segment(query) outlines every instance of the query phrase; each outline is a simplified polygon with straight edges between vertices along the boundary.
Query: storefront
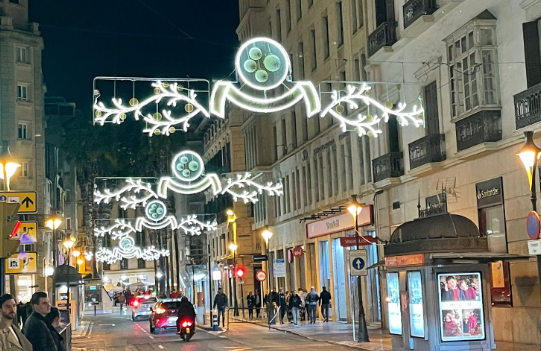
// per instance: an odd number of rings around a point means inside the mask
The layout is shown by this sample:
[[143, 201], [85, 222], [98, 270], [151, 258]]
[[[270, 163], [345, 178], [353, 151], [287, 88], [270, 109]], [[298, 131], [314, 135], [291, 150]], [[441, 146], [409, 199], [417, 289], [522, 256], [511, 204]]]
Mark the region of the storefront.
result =
[[[356, 278], [350, 278], [348, 271], [348, 256], [347, 251], [351, 249], [350, 245], [343, 242], [342, 238], [355, 236], [354, 228], [354, 218], [348, 213], [343, 213], [306, 224], [306, 232], [307, 240], [314, 241], [307, 244], [310, 262], [311, 272], [313, 276], [312, 282], [317, 281], [318, 285], [311, 283], [319, 293], [324, 285], [333, 297], [331, 307], [330, 318], [335, 321], [350, 321], [355, 313], [352, 309], [356, 304], [358, 294], [356, 290]], [[375, 294], [371, 294], [372, 287], [379, 287], [379, 274], [370, 274], [363, 283], [363, 293], [366, 297], [367, 310], [375, 315], [370, 317], [370, 321], [379, 321], [381, 312], [378, 289], [374, 289]], [[372, 206], [367, 206], [362, 212], [359, 218], [359, 231], [365, 226], [369, 226], [373, 224]], [[373, 264], [378, 260], [376, 247], [366, 246], [369, 256], [369, 263]], [[372, 236], [373, 231], [365, 230], [362, 235]], [[317, 258], [317, 268], [312, 260]], [[310, 252], [317, 247], [317, 252]]]

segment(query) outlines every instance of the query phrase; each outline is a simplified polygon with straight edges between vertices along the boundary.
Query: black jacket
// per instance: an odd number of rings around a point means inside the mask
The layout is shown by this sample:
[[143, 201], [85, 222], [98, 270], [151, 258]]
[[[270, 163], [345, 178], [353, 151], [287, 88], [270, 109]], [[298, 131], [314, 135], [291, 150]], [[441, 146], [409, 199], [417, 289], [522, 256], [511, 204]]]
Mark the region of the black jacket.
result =
[[284, 293], [279, 293], [278, 296], [278, 305], [283, 308], [286, 307], [286, 297]]
[[249, 308], [252, 308], [256, 306], [256, 296], [254, 295], [248, 295], [247, 298], [247, 304]]
[[33, 351], [63, 351], [58, 349], [56, 345], [51, 331], [47, 325], [43, 316], [38, 313], [34, 311], [27, 320], [23, 328], [23, 333], [33, 346]]
[[213, 308], [222, 309], [226, 309], [224, 308], [228, 307], [228, 299], [226, 295], [222, 293], [223, 294], [217, 294], [215, 297], [213, 305]]
[[189, 318], [193, 321], [195, 321], [196, 314], [194, 308], [194, 307], [191, 302], [187, 301], [182, 301], [178, 306], [178, 316], [179, 320], [183, 318]]
[[53, 326], [49, 324], [48, 326], [55, 343], [56, 347], [57, 347], [58, 351], [66, 351], [64, 343], [64, 339], [60, 334]]
[[295, 308], [300, 308], [302, 301], [299, 295], [294, 295], [290, 297], [289, 302], [289, 306], [290, 308], [297, 307]]
[[329, 304], [331, 299], [331, 293], [326, 290], [325, 290], [321, 292], [320, 297], [320, 303], [323, 304]]

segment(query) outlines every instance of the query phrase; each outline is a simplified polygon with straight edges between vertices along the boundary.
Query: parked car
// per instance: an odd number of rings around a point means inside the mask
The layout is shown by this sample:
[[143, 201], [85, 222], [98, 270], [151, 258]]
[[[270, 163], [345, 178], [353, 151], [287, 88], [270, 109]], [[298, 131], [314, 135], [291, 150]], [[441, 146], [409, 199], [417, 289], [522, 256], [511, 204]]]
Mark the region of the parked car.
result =
[[140, 317], [147, 317], [151, 314], [152, 308], [157, 302], [156, 298], [149, 295], [144, 295], [140, 296], [136, 296], [132, 303], [132, 320], [134, 321]]
[[181, 300], [176, 298], [171, 299], [161, 299], [152, 310], [152, 311], [149, 317], [150, 327], [150, 332], [155, 334], [159, 334], [160, 330], [169, 328], [176, 330], [177, 326], [176, 324], [178, 317], [178, 306]]

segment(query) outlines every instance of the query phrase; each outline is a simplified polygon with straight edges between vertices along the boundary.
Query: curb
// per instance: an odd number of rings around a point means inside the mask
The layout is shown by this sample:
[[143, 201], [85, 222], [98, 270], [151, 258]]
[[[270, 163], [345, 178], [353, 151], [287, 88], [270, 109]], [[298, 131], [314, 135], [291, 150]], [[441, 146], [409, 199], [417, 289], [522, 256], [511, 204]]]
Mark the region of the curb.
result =
[[83, 338], [87, 337], [93, 325], [93, 322], [88, 322], [84, 324], [86, 325], [85, 326], [83, 330], [82, 329], [80, 334], [76, 334], [72, 336], [72, 339], [76, 339]]

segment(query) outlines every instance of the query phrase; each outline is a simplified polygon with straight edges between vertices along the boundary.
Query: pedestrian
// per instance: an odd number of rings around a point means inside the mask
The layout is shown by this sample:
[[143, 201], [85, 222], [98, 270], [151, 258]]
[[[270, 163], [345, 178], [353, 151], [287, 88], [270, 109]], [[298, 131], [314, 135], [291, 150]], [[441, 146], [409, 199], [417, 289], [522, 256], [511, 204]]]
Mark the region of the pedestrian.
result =
[[247, 299], [247, 303], [249, 315], [250, 320], [251, 319], [253, 319], [253, 311], [256, 302], [255, 295], [252, 294], [252, 292], [251, 290], [248, 294]]
[[267, 311], [268, 321], [269, 324], [275, 324], [276, 322], [276, 309], [279, 303], [279, 296], [275, 289], [276, 288], [273, 288], [270, 293], [265, 296], [265, 303], [267, 307]]
[[17, 314], [17, 306], [13, 296], [9, 294], [6, 294], [0, 297], [0, 307], [1, 311], [0, 326], [0, 350], [5, 351], [32, 351], [32, 345], [17, 326], [16, 324]]
[[284, 316], [286, 315], [287, 311], [286, 295], [285, 294], [283, 288], [280, 288], [280, 290], [278, 296], [278, 302], [280, 319], [280, 323], [283, 324], [284, 324]]
[[325, 286], [322, 286], [322, 291], [320, 295], [320, 299], [321, 311], [323, 322], [328, 322], [329, 314], [329, 310], [331, 298], [331, 294], [327, 290]]
[[317, 305], [320, 298], [318, 294], [316, 292], [314, 287], [311, 287], [311, 291], [306, 295], [305, 300], [306, 307], [308, 314], [308, 319], [310, 320], [310, 324], [315, 324], [316, 319], [317, 315]]
[[298, 319], [299, 311], [301, 304], [301, 299], [299, 295], [294, 291], [292, 291], [292, 295], [290, 297], [289, 301], [289, 305], [292, 315], [293, 322], [294, 326], [298, 326]]
[[56, 346], [59, 351], [66, 351], [64, 342], [64, 338], [60, 335], [59, 331], [60, 321], [60, 314], [58, 308], [52, 306], [50, 311], [45, 318], [47, 324], [50, 330], [54, 340]]
[[170, 294], [170, 298], [179, 298], [180, 296], [178, 292], [174, 289], [173, 289]]
[[129, 287], [123, 292], [124, 298], [124, 299], [126, 306], [130, 306], [131, 304], [131, 300], [133, 296], [133, 295]]
[[222, 319], [222, 326], [225, 327], [225, 310], [227, 306], [228, 308], [228, 300], [227, 296], [223, 293], [222, 289], [218, 289], [218, 291], [214, 299], [213, 308], [217, 308], [218, 321], [218, 325], [220, 325], [220, 315]]
[[123, 306], [125, 302], [125, 296], [122, 292], [118, 294], [118, 301], [120, 305], [120, 311], [124, 310], [123, 309]]
[[307, 314], [305, 306], [305, 299], [304, 290], [301, 288], [299, 288], [298, 292], [298, 296], [299, 296], [301, 300], [301, 304], [299, 312], [300, 321], [305, 321], [306, 319], [306, 314]]
[[48, 326], [47, 326], [45, 318], [50, 311], [51, 307], [49, 298], [45, 292], [35, 292], [31, 298], [31, 304], [34, 310], [34, 311], [29, 317], [23, 328], [23, 333], [32, 345], [34, 351], [59, 351], [54, 341], [54, 339]]
[[261, 294], [260, 290], [256, 290], [255, 299], [255, 304], [256, 318], [260, 318], [261, 299]]

